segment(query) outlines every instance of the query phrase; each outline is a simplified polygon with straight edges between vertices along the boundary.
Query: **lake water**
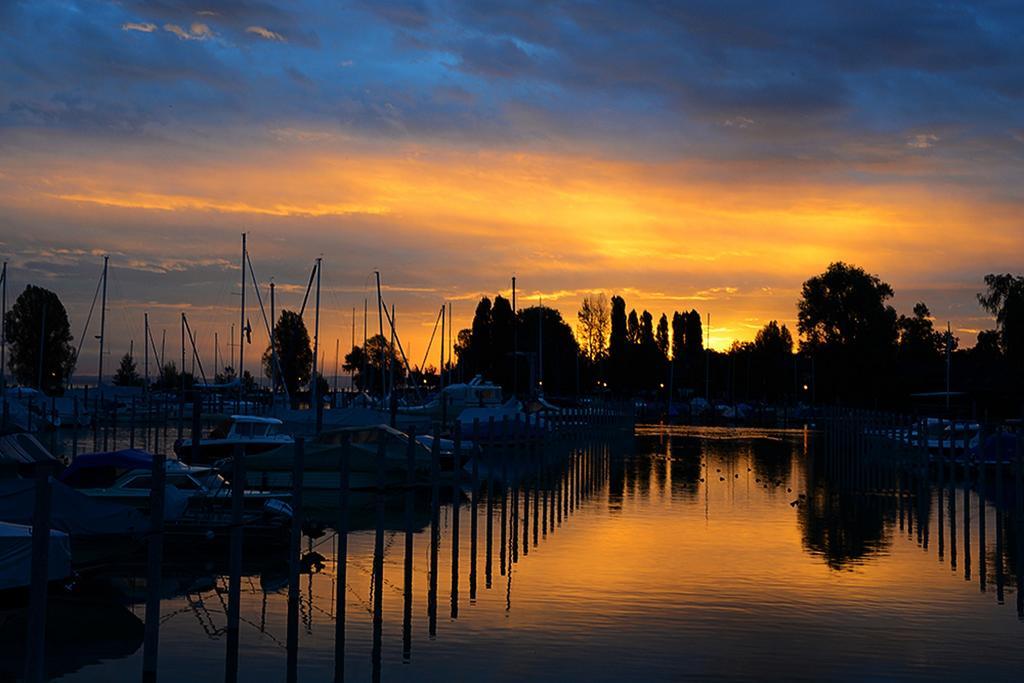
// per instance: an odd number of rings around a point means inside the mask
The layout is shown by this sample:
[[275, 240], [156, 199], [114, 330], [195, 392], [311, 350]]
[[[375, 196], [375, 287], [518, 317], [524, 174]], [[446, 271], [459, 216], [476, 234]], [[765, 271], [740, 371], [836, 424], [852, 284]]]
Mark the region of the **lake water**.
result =
[[[814, 464], [814, 435], [805, 431], [766, 431], [639, 426], [634, 439], [588, 445], [506, 500], [504, 528], [500, 493], [491, 506], [491, 553], [487, 554], [487, 487], [483, 484], [477, 506], [477, 542], [473, 544], [469, 490], [459, 506], [458, 565], [452, 578], [455, 513], [448, 501], [440, 508], [435, 592], [431, 590], [430, 509], [417, 500], [411, 537], [411, 581], [407, 582], [404, 514], [387, 508], [379, 541], [372, 510], [356, 513], [348, 540], [347, 585], [337, 585], [336, 537], [329, 529], [316, 539], [303, 538], [303, 553], [319, 553], [310, 572], [300, 576], [297, 680], [328, 681], [334, 674], [336, 597], [340, 589], [346, 597], [344, 669], [348, 680], [483, 681], [597, 681], [703, 679], [814, 680], [1020, 680], [1024, 669], [1024, 624], [1019, 615], [1014, 524], [968, 493], [970, 517], [963, 524], [964, 492], [958, 490], [952, 518], [947, 494], [919, 507], [907, 497], [845, 490]], [[220, 681], [226, 676], [227, 569], [189, 558], [165, 569], [159, 648], [159, 680]], [[128, 570], [108, 581], [91, 619], [83, 617], [76, 631], [50, 650], [51, 669], [65, 681], [136, 681], [142, 674], [141, 622], [144, 617], [145, 577]], [[240, 618], [239, 680], [285, 680], [287, 672], [287, 573], [280, 557], [245, 561]], [[375, 628], [375, 545], [384, 569]], [[984, 509], [986, 536], [982, 550], [978, 510]]]

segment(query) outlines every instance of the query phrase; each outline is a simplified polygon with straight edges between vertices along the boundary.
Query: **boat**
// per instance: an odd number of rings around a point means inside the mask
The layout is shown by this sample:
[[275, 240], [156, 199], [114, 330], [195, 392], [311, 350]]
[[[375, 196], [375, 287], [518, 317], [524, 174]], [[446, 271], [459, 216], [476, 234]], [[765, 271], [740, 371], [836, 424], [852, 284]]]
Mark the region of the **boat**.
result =
[[[347, 438], [350, 444], [349, 459], [349, 489], [353, 491], [377, 489], [379, 448], [383, 445], [385, 486], [403, 485], [407, 479], [409, 438], [407, 434], [384, 424], [341, 428], [323, 432], [317, 439], [305, 443], [303, 457], [303, 489], [339, 490], [341, 460], [344, 450], [343, 442]], [[291, 490], [295, 451], [294, 443], [270, 451], [246, 456], [247, 485], [270, 490]], [[432, 454], [429, 446], [418, 438], [413, 446], [414, 476], [417, 481], [425, 480], [430, 470]], [[230, 471], [229, 460], [218, 464], [222, 472]]]
[[[32, 564], [32, 527], [28, 525], [0, 522], [0, 591], [5, 592], [28, 588], [31, 584]], [[58, 581], [69, 578], [72, 574], [71, 563], [71, 548], [68, 534], [56, 529], [51, 529], [49, 533], [48, 566], [48, 581]]]
[[500, 409], [503, 405], [501, 386], [486, 380], [480, 375], [476, 375], [469, 383], [454, 383], [443, 388], [437, 397], [422, 405], [416, 406], [402, 406], [398, 408], [399, 414], [410, 415], [427, 415], [436, 420], [446, 420], [459, 418], [467, 408], [490, 409]]
[[[112, 452], [83, 454], [77, 457], [58, 477], [61, 482], [94, 499], [114, 502], [132, 507], [144, 513], [149, 512], [152, 489], [153, 455], [139, 449], [126, 449]], [[191, 466], [169, 458], [165, 464], [165, 520], [175, 520], [184, 518], [189, 509], [198, 505], [231, 509], [232, 493], [225, 480], [214, 467], [206, 466]], [[282, 499], [281, 494], [273, 494], [263, 491], [245, 491], [243, 499], [247, 510], [260, 509], [269, 501]]]
[[41, 465], [49, 466], [56, 470], [63, 465], [32, 434], [25, 432], [19, 432], [0, 436], [0, 478], [28, 478], [33, 476], [37, 467]]
[[220, 420], [206, 436], [200, 438], [198, 459], [193, 462], [192, 438], [178, 439], [174, 445], [174, 451], [177, 456], [193, 465], [202, 464], [210, 464], [233, 456], [237, 446], [241, 447], [244, 454], [251, 455], [276, 449], [294, 442], [293, 436], [279, 433], [282, 421], [276, 418], [247, 415], [232, 415]]

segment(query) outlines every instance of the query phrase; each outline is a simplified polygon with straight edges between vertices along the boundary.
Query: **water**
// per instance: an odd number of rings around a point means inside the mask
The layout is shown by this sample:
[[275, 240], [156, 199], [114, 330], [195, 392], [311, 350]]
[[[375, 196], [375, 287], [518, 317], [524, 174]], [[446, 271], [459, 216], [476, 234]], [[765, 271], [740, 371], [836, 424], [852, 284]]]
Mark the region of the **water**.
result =
[[[494, 501], [491, 560], [487, 560], [486, 484], [478, 504], [475, 572], [469, 495], [460, 503], [458, 568], [453, 587], [452, 558], [454, 511], [446, 499], [439, 512], [435, 624], [431, 618], [429, 502], [416, 501], [410, 588], [406, 584], [402, 504], [388, 508], [381, 537], [383, 576], [377, 637], [374, 622], [374, 513], [364, 509], [354, 516], [349, 541], [344, 667], [348, 680], [581, 680], [604, 681], [676, 679], [873, 680], [963, 679], [1018, 680], [1024, 663], [1024, 625], [1017, 612], [1014, 523], [968, 493], [970, 516], [964, 527], [964, 492], [957, 489], [955, 511], [935, 490], [921, 510], [906, 497], [843, 491], [814, 461], [814, 436], [806, 432], [640, 427], [634, 440], [590, 445], [534, 488], [506, 501], [506, 546], [502, 546], [500, 493]], [[191, 559], [164, 569], [158, 677], [162, 680], [217, 681], [225, 679], [228, 567]], [[91, 627], [82, 623], [49, 651], [51, 669], [68, 681], [134, 680], [141, 678], [145, 572], [128, 569], [106, 582]], [[242, 580], [239, 680], [284, 680], [287, 673], [287, 573], [282, 558], [246, 559]], [[303, 552], [323, 556], [300, 580], [297, 680], [331, 680], [334, 672], [337, 537], [329, 531], [317, 539], [303, 538]], [[985, 513], [986, 539], [981, 553], [979, 510]], [[404, 609], [407, 589], [412, 598], [408, 621]], [[99, 645], [96, 633], [101, 627], [110, 633]]]

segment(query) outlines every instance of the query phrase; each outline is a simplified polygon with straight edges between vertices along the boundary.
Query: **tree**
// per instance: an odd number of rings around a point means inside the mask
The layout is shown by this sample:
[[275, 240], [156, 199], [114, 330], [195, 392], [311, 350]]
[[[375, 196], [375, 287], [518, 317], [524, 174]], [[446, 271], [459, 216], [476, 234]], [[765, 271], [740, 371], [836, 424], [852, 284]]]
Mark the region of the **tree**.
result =
[[579, 321], [579, 337], [582, 343], [583, 353], [592, 361], [598, 361], [605, 355], [606, 341], [610, 327], [610, 312], [607, 300], [603, 292], [596, 295], [589, 295], [584, 298], [577, 316]]
[[158, 377], [154, 384], [154, 388], [170, 392], [175, 392], [180, 391], [183, 387], [186, 391], [193, 386], [194, 378], [191, 373], [180, 373], [175, 362], [169, 361], [160, 369]]
[[669, 353], [669, 325], [667, 317], [665, 313], [662, 313], [658, 323], [655, 338], [658, 348], [662, 354], [667, 357]]
[[673, 361], [677, 362], [681, 360], [684, 354], [685, 340], [686, 314], [677, 311], [673, 313], [671, 326], [672, 328], [672, 339], [671, 343], [672, 357]]
[[793, 341], [792, 336], [785, 324], [780, 326], [777, 320], [772, 320], [759, 330], [753, 343], [753, 350], [766, 355], [781, 356], [792, 354], [793, 350]]
[[512, 384], [513, 365], [512, 361], [513, 341], [516, 330], [516, 319], [509, 300], [499, 295], [494, 300], [491, 310], [490, 333], [490, 342], [487, 365], [484, 371], [497, 383], [510, 388]]
[[[564, 320], [558, 310], [548, 307], [536, 306], [519, 311], [517, 316], [521, 332], [520, 339], [520, 349], [527, 354], [532, 354], [537, 372], [536, 381], [543, 375], [543, 389], [546, 394], [553, 395], [575, 393], [577, 362], [580, 354], [580, 349], [571, 328]], [[539, 345], [543, 339], [543, 371], [537, 366], [540, 362]], [[541, 332], [538, 325], [543, 325]]]
[[486, 296], [481, 298], [476, 308], [471, 328], [471, 335], [469, 345], [469, 363], [471, 374], [482, 374], [486, 372], [490, 356], [492, 311], [492, 305], [490, 299]]
[[[264, 374], [269, 378], [277, 377], [275, 390], [283, 385], [293, 400], [301, 388], [309, 383], [311, 374], [313, 355], [309, 335], [302, 317], [293, 311], [283, 309], [275, 326], [273, 347], [268, 346], [263, 355], [262, 362]], [[273, 360], [275, 348], [277, 357], [278, 369], [276, 375]]]
[[946, 335], [935, 330], [929, 309], [923, 301], [914, 305], [912, 316], [900, 315], [897, 322], [899, 354], [905, 359], [927, 360], [938, 360], [944, 354], [946, 347]]
[[704, 351], [703, 340], [702, 322], [700, 314], [696, 310], [692, 310], [687, 314], [685, 314], [685, 331], [684, 338], [685, 348], [684, 355], [689, 354], [694, 361]]
[[113, 384], [117, 386], [141, 386], [142, 380], [138, 373], [135, 361], [130, 353], [125, 353], [120, 362], [119, 367], [113, 379]]
[[893, 367], [897, 338], [897, 318], [895, 310], [887, 302], [894, 294], [891, 286], [858, 267], [838, 262], [829, 265], [825, 272], [804, 281], [798, 306], [798, 329], [801, 335], [801, 349], [814, 354], [816, 361], [816, 386], [827, 394], [877, 402], [890, 396], [894, 378]]
[[1001, 349], [1011, 364], [1019, 368], [1024, 367], [1024, 276], [1014, 276], [1010, 274], [987, 274], [984, 279], [987, 290], [977, 295], [981, 306], [995, 316]]
[[615, 295], [611, 299], [610, 331], [608, 348], [609, 356], [609, 379], [614, 390], [620, 392], [625, 390], [625, 379], [628, 373], [628, 342], [627, 319], [625, 308], [625, 302], [622, 297]]
[[61, 393], [75, 366], [75, 352], [71, 345], [73, 339], [66, 311], [58, 296], [52, 291], [29, 284], [6, 314], [5, 326], [9, 352], [8, 366], [17, 382], [22, 385], [34, 387], [46, 393]]
[[635, 309], [632, 309], [629, 314], [626, 327], [626, 337], [629, 344], [635, 345], [640, 343], [641, 337], [641, 330], [638, 315]]
[[378, 393], [382, 369], [389, 373], [394, 369], [396, 385], [405, 380], [405, 367], [396, 349], [392, 349], [391, 342], [382, 335], [378, 334], [369, 338], [364, 347], [356, 346], [345, 356], [343, 369], [354, 373], [354, 382], [359, 389]]
[[886, 303], [894, 294], [891, 286], [858, 267], [839, 262], [831, 263], [825, 272], [804, 282], [798, 307], [798, 329], [803, 338], [801, 345], [804, 350], [813, 350], [827, 347], [863, 349], [889, 347], [896, 341], [896, 314], [894, 309]]

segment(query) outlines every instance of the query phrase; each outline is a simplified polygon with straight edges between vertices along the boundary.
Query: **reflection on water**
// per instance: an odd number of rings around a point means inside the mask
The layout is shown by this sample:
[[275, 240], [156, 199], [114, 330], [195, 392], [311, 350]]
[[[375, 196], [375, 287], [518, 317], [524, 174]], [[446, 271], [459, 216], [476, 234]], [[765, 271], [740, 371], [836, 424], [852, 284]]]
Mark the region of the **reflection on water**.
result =
[[[346, 680], [644, 680], [682, 677], [812, 680], [1016, 678], [1024, 661], [1018, 582], [1021, 533], [1000, 487], [970, 482], [987, 500], [963, 485], [964, 472], [944, 473], [929, 480], [889, 469], [857, 470], [822, 453], [811, 432], [656, 427], [638, 427], [635, 438], [512, 456], [499, 451], [465, 469], [457, 497], [446, 486], [378, 501], [341, 519], [337, 510], [324, 516], [325, 533], [301, 539], [300, 576], [292, 591], [296, 647], [289, 653], [289, 566], [286, 558], [243, 557], [238, 584], [232, 586], [227, 562], [163, 567], [158, 680], [221, 681], [237, 665], [237, 680], [329, 680], [343, 673]], [[50, 669], [72, 681], [136, 680], [142, 672], [141, 626], [146, 592], [144, 565], [102, 578], [104, 603], [134, 621], [101, 648], [88, 628], [47, 650], [53, 661], [67, 657], [70, 665]], [[232, 657], [233, 634], [231, 588], [238, 592], [237, 658]]]

